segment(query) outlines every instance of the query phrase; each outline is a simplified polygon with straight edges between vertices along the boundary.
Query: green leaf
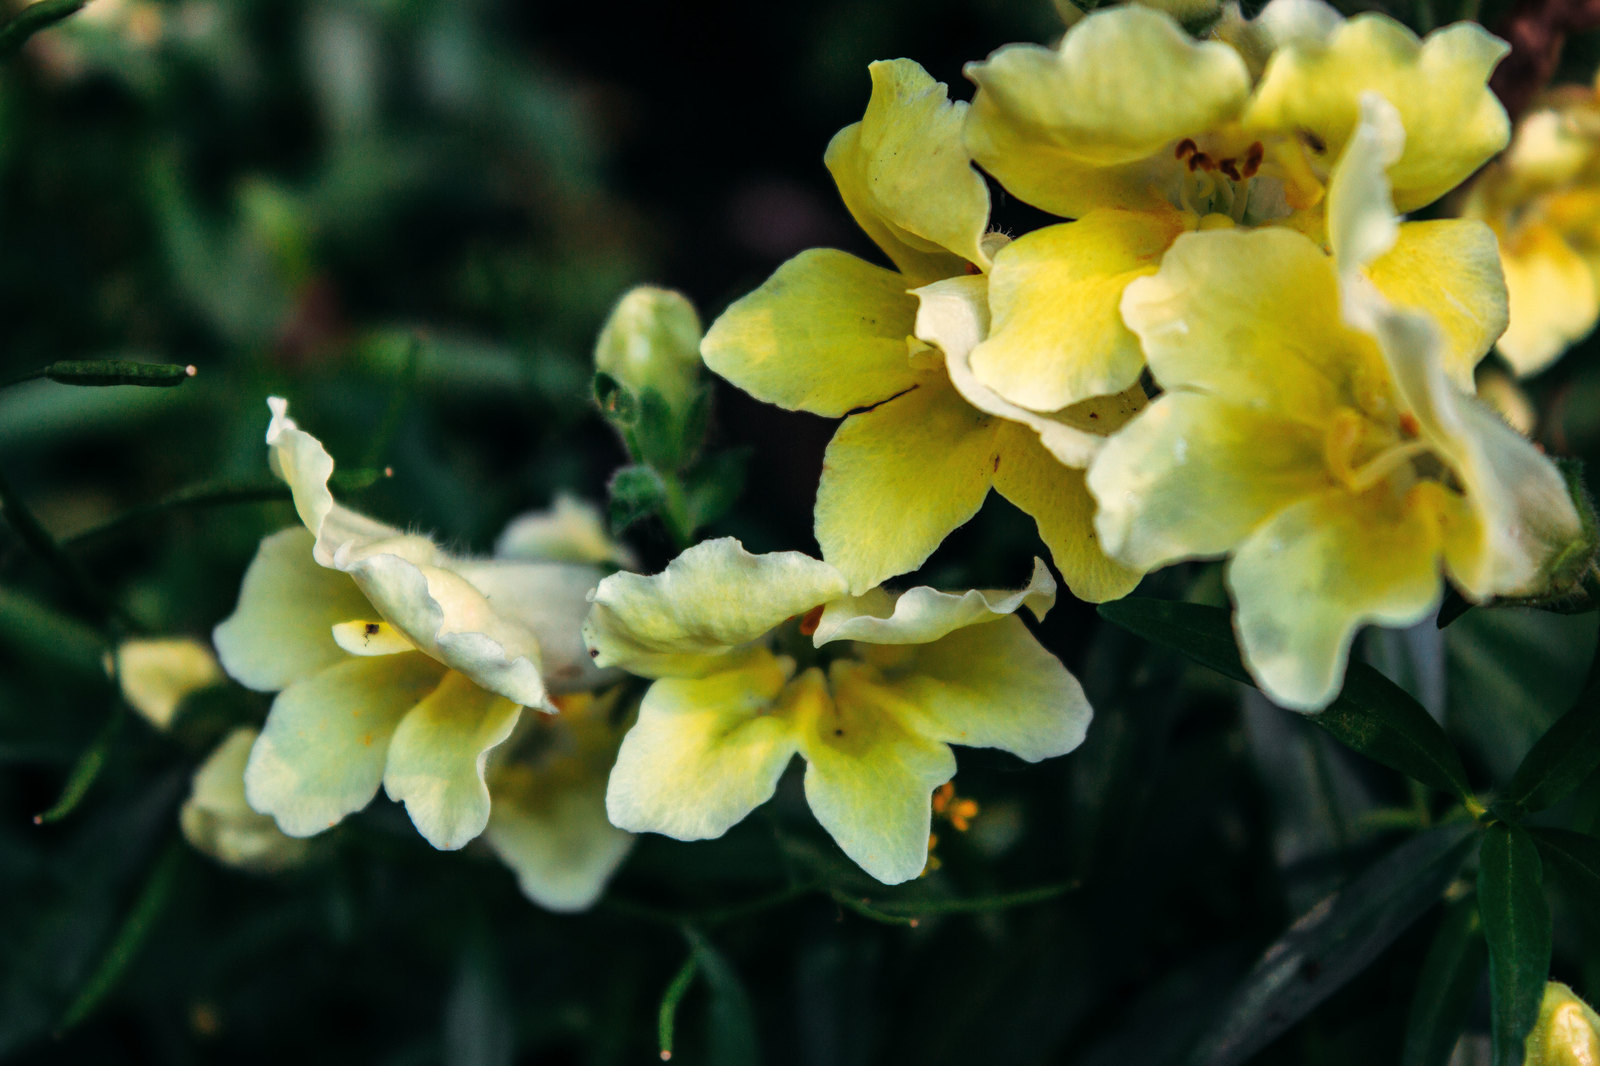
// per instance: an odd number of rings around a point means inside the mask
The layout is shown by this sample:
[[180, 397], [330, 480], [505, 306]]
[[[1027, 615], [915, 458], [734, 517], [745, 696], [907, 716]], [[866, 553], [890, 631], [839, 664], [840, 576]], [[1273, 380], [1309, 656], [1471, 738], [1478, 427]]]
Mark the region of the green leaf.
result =
[[33, 818], [34, 824], [50, 824], [61, 820], [73, 812], [85, 796], [103, 768], [126, 713], [120, 706], [109, 715], [106, 722], [75, 763], [68, 775], [56, 804]]
[[0, 28], [0, 59], [8, 58], [20, 50], [33, 35], [75, 14], [85, 6], [88, 0], [40, 0], [25, 9]]
[[1541, 856], [1564, 882], [1576, 889], [1572, 897], [1587, 904], [1596, 916], [1600, 918], [1600, 839], [1573, 830], [1535, 827], [1527, 830], [1533, 838]]
[[81, 386], [101, 387], [126, 385], [152, 387], [173, 387], [184, 383], [197, 374], [194, 365], [148, 363], [118, 359], [101, 360], [58, 361], [41, 370], [38, 375], [58, 383]]
[[[1351, 663], [1342, 692], [1325, 711], [1307, 717], [1345, 745], [1422, 783], [1463, 800], [1472, 796], [1463, 765], [1443, 730], [1409, 694], [1381, 674], [1362, 663]], [[1226, 676], [1248, 684], [1255, 684], [1241, 660], [1227, 611], [1223, 608], [1130, 596], [1098, 607], [1102, 617], [1151, 641], [1170, 647]]]
[[1552, 725], [1534, 745], [1517, 769], [1501, 799], [1524, 811], [1539, 811], [1559, 803], [1600, 766], [1600, 678], [1592, 676], [1572, 708]]
[[668, 503], [668, 489], [660, 475], [652, 467], [635, 465], [617, 469], [609, 484], [609, 523], [614, 534], [619, 534], [630, 526], [662, 511]]
[[639, 402], [632, 390], [609, 374], [599, 371], [593, 378], [593, 394], [598, 407], [607, 420], [620, 429], [631, 429], [639, 418]]
[[1552, 948], [1550, 915], [1543, 888], [1542, 865], [1534, 839], [1521, 826], [1500, 822], [1485, 829], [1480, 854], [1478, 877], [1479, 905], [1489, 952], [1494, 1066], [1520, 1066], [1524, 1045], [1537, 1017], [1549, 969]]
[[685, 933], [693, 948], [694, 956], [710, 990], [710, 1036], [707, 1061], [715, 1066], [756, 1066], [760, 1061], [755, 1025], [748, 994], [737, 973], [724, 957], [700, 933], [686, 928]]
[[686, 487], [685, 504], [688, 520], [693, 529], [698, 530], [715, 522], [729, 512], [744, 490], [751, 449], [743, 447], [714, 453], [693, 472]]
[[1401, 1066], [1445, 1066], [1465, 1024], [1483, 971], [1487, 950], [1475, 898], [1467, 896], [1448, 904], [1423, 964], [1409, 1016]]
[[1420, 834], [1379, 860], [1334, 896], [1312, 908], [1269, 948], [1235, 993], [1219, 1024], [1200, 1043], [1190, 1061], [1205, 1066], [1227, 1066], [1246, 1061], [1370, 964], [1437, 900], [1455, 877], [1473, 842], [1473, 827], [1467, 823], [1440, 826]]
[[662, 1061], [670, 1060], [674, 1051], [677, 1011], [699, 969], [698, 953], [692, 950], [666, 988], [658, 1010], [658, 1028], [657, 1043]]

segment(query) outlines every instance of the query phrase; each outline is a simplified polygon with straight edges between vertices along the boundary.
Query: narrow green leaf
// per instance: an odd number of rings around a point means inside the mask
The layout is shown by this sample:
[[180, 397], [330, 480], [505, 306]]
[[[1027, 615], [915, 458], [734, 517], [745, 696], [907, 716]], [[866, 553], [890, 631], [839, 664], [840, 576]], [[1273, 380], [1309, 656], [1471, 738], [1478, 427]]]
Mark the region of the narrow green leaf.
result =
[[1190, 1061], [1205, 1066], [1228, 1066], [1246, 1061], [1364, 969], [1436, 901], [1456, 875], [1474, 840], [1471, 824], [1449, 824], [1419, 834], [1371, 866], [1337, 894], [1312, 908], [1267, 950], [1236, 991], [1220, 1022], [1200, 1042]]
[[1535, 1023], [1549, 970], [1552, 946], [1550, 916], [1543, 888], [1542, 864], [1534, 840], [1522, 827], [1502, 822], [1485, 829], [1480, 854], [1478, 877], [1478, 898], [1489, 955], [1494, 1066], [1520, 1066], [1527, 1036]]
[[[1351, 663], [1342, 692], [1326, 710], [1307, 718], [1359, 753], [1463, 801], [1472, 795], [1463, 765], [1443, 730], [1409, 694], [1374, 669], [1361, 663]], [[1155, 643], [1165, 645], [1226, 676], [1248, 684], [1255, 684], [1242, 663], [1226, 609], [1139, 597], [1130, 597], [1099, 605], [1101, 616]]]
[[674, 1049], [677, 1010], [698, 972], [699, 958], [698, 952], [692, 951], [666, 988], [658, 1010], [658, 1048], [662, 1061], [668, 1061], [672, 1056]]
[[718, 452], [710, 456], [693, 471], [686, 488], [685, 503], [688, 521], [694, 529], [698, 530], [722, 518], [735, 504], [745, 488], [748, 462], [752, 454], [750, 448], [742, 447]]
[[94, 580], [80, 562], [63, 548], [36, 517], [4, 477], [0, 475], [0, 513], [27, 547], [58, 574], [84, 604], [95, 608], [103, 617], [116, 618], [129, 629], [137, 629], [130, 618], [118, 608], [111, 598]]
[[45, 368], [40, 375], [60, 384], [96, 387], [116, 386], [173, 387], [184, 383], [197, 374], [194, 365], [148, 363], [131, 360], [107, 359], [98, 360], [58, 361]]
[[756, 1066], [760, 1061], [756, 1029], [748, 993], [734, 968], [702, 935], [686, 927], [685, 934], [689, 940], [710, 992], [710, 1028], [707, 1061], [715, 1066]]
[[24, 9], [0, 29], [0, 59], [8, 58], [20, 50], [33, 35], [73, 15], [86, 6], [87, 0], [40, 0]]
[[1565, 884], [1576, 890], [1573, 894], [1574, 898], [1587, 904], [1596, 918], [1600, 918], [1600, 839], [1583, 833], [1565, 829], [1535, 827], [1528, 830], [1538, 848], [1541, 857]]
[[75, 810], [89, 790], [104, 766], [126, 713], [124, 708], [119, 705], [110, 715], [95, 737], [77, 760], [69, 773], [59, 797], [53, 806], [33, 818], [35, 824], [50, 824], [65, 818]]
[[58, 1028], [61, 1033], [71, 1029], [90, 1015], [114, 988], [138, 953], [161, 914], [185, 861], [187, 845], [180, 839], [174, 839], [162, 852], [145, 884], [101, 960], [80, 992], [64, 1014]]
[[1487, 951], [1475, 898], [1466, 895], [1447, 906], [1423, 964], [1409, 1016], [1401, 1066], [1445, 1066], [1463, 1028], [1483, 972]]
[[105, 658], [110, 646], [102, 634], [91, 626], [38, 602], [25, 594], [0, 587], [0, 646], [16, 653], [18, 658], [39, 664], [68, 669], [80, 674], [106, 679]]
[[1524, 811], [1543, 810], [1561, 801], [1600, 766], [1600, 678], [1591, 677], [1573, 707], [1554, 723], [1534, 745], [1515, 772], [1501, 799]]

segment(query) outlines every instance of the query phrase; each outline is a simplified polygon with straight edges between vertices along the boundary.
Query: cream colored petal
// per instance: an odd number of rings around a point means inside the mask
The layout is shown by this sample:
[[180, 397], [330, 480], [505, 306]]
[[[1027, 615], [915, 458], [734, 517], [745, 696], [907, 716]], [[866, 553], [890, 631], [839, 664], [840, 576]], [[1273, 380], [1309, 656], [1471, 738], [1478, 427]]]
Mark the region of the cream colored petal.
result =
[[780, 776], [797, 749], [794, 700], [816, 700], [815, 682], [807, 680], [788, 685], [794, 662], [757, 649], [728, 663], [728, 669], [700, 679], [665, 679], [654, 682], [641, 704], [638, 721], [624, 738], [609, 783], [605, 802], [612, 825], [634, 832], [657, 832], [683, 841], [718, 837], [772, 796]]
[[1324, 44], [1345, 21], [1338, 10], [1321, 0], [1272, 0], [1253, 19], [1241, 18], [1237, 5], [1227, 5], [1212, 32], [1219, 39], [1233, 45], [1245, 59], [1253, 75], [1259, 76], [1273, 52], [1291, 43], [1314, 46]]
[[1401, 224], [1394, 248], [1368, 265], [1366, 274], [1388, 300], [1402, 309], [1428, 313], [1441, 328], [1445, 347], [1441, 355], [1445, 371], [1455, 385], [1465, 391], [1472, 391], [1476, 365], [1506, 329], [1508, 320], [1507, 284], [1494, 234], [1485, 224], [1471, 220], [1446, 219]]
[[582, 632], [598, 666], [617, 666], [637, 675], [693, 677], [727, 668], [731, 651], [762, 636], [788, 619], [847, 592], [847, 580], [833, 566], [793, 551], [753, 555], [730, 537], [700, 543], [680, 554], [660, 575], [613, 574], [598, 585]]
[[513, 871], [523, 894], [540, 906], [556, 912], [578, 912], [592, 907], [632, 846], [635, 837], [608, 822], [605, 800], [606, 779], [603, 773], [581, 781], [555, 783], [543, 781], [537, 774], [525, 775], [507, 771], [491, 779], [492, 808], [483, 839]]
[[1401, 157], [1407, 137], [1396, 108], [1377, 92], [1363, 92], [1358, 101], [1360, 118], [1335, 166], [1329, 184], [1327, 200], [1327, 232], [1333, 256], [1342, 275], [1365, 269], [1369, 263], [1390, 250], [1398, 239], [1399, 221], [1394, 208], [1388, 169]]
[[200, 642], [189, 638], [164, 638], [160, 639], [135, 639], [122, 642], [115, 651], [115, 676], [125, 701], [158, 730], [168, 728], [179, 705], [190, 694], [224, 682], [225, 676], [210, 649]]
[[303, 528], [289, 528], [264, 538], [245, 573], [236, 610], [213, 630], [213, 641], [224, 670], [242, 685], [260, 691], [274, 691], [346, 659], [331, 633], [331, 626], [371, 612], [371, 605], [349, 576], [317, 565], [312, 556], [314, 536]]
[[509, 523], [496, 542], [494, 554], [499, 559], [530, 562], [560, 562], [610, 564], [630, 569], [638, 567], [637, 561], [631, 550], [607, 535], [599, 507], [564, 492], [558, 492], [549, 510], [520, 515]]
[[594, 356], [595, 369], [612, 377], [636, 392], [653, 391], [669, 410], [681, 416], [695, 401], [699, 390], [699, 348], [703, 333], [699, 316], [691, 302], [680, 292], [643, 285], [628, 290], [612, 309], [597, 338]]
[[876, 672], [858, 663], [838, 659], [830, 667], [829, 680], [835, 699], [809, 720], [801, 738], [801, 751], [808, 763], [804, 781], [806, 798], [819, 822], [852, 860], [879, 881], [893, 885], [916, 878], [926, 865], [933, 790], [955, 775], [956, 761], [947, 744], [924, 737], [905, 721], [903, 700], [874, 683]]
[[1509, 303], [1509, 324], [1497, 347], [1520, 376], [1531, 376], [1553, 363], [1567, 348], [1590, 333], [1600, 315], [1600, 299], [1594, 275], [1583, 258], [1548, 226], [1532, 222], [1507, 236], [1500, 247]]
[[1440, 517], [1424, 502], [1430, 497], [1395, 497], [1386, 484], [1360, 496], [1337, 488], [1300, 500], [1272, 517], [1241, 545], [1226, 569], [1226, 581], [1237, 605], [1236, 624], [1245, 663], [1264, 692], [1277, 703], [1293, 710], [1314, 711], [1324, 708], [1341, 689], [1350, 644], [1358, 628], [1367, 623], [1404, 627], [1426, 618], [1440, 600]]
[[1119, 305], [1129, 281], [1155, 272], [1165, 251], [1184, 228], [1178, 212], [1134, 212], [1108, 209], [1092, 212], [1078, 221], [1039, 229], [1010, 243], [996, 255], [987, 293], [992, 318], [988, 337], [971, 352], [970, 364], [978, 380], [1012, 403], [1036, 411], [1053, 411], [1095, 396], [1122, 392], [1136, 383], [1145, 363], [1138, 339], [1123, 323]]
[[813, 248], [786, 262], [758, 289], [735, 302], [711, 325], [701, 349], [707, 367], [758, 399], [787, 408], [836, 418], [855, 408], [876, 404], [912, 386], [914, 379], [906, 339], [912, 332], [916, 309], [906, 278], [840, 251]]
[[582, 624], [589, 611], [589, 597], [604, 573], [596, 567], [571, 563], [531, 563], [497, 560], [459, 560], [451, 568], [483, 594], [497, 616], [514, 623], [534, 636], [541, 656], [540, 665], [543, 682], [554, 694], [595, 688], [619, 679], [615, 671], [603, 671], [595, 666], [582, 639]]
[[988, 258], [980, 246], [988, 222], [989, 198], [986, 184], [970, 164], [961, 139], [967, 104], [949, 101], [946, 88], [912, 60], [902, 59], [871, 63], [872, 94], [863, 120], [840, 131], [828, 146], [825, 161], [852, 216], [913, 284], [961, 274], [969, 263], [987, 268]]
[[841, 425], [826, 450], [815, 510], [815, 533], [824, 558], [848, 578], [852, 592], [863, 592], [889, 577], [915, 569], [928, 558], [948, 534], [975, 515], [988, 493], [996, 459], [997, 421], [970, 406], [940, 377], [925, 376], [917, 387], [872, 409], [852, 416]]
[[299, 838], [321, 832], [370, 802], [383, 778], [390, 740], [402, 716], [438, 686], [445, 668], [422, 654], [350, 659], [293, 683], [275, 699], [262, 734], [253, 747], [245, 775], [246, 795], [251, 808], [274, 817], [283, 832]]
[[1351, 18], [1324, 40], [1306, 39], [1287, 43], [1273, 54], [1244, 119], [1247, 129], [1292, 134], [1308, 131], [1327, 147], [1329, 159], [1337, 159], [1358, 124], [1360, 94], [1376, 90], [1398, 109], [1407, 137], [1406, 151], [1389, 170], [1397, 208], [1404, 213], [1425, 205], [1457, 186], [1503, 148], [1510, 137], [1505, 112], [1486, 85], [1488, 76], [1508, 47], [1477, 24], [1459, 23], [1440, 29], [1421, 41], [1401, 24], [1383, 15], [1368, 12]]
[[1173, 391], [1161, 397], [1110, 442], [1089, 471], [1086, 484], [1100, 505], [1095, 524], [1107, 553], [1135, 568], [1151, 569], [1180, 559], [1221, 555], [1233, 549], [1275, 513], [1327, 485], [1323, 429], [1215, 396]]
[[[897, 712], [902, 720], [924, 736], [951, 744], [1002, 749], [1031, 762], [1071, 752], [1082, 743], [1093, 713], [1079, 683], [1055, 656], [1042, 647], [1017, 617], [1008, 617], [959, 629], [933, 643], [918, 646], [873, 681], [898, 701]], [[859, 679], [864, 685], [871, 677], [865, 673]]]
[[192, 846], [225, 864], [259, 872], [273, 872], [299, 864], [308, 855], [308, 842], [285, 835], [269, 816], [258, 813], [247, 805], [244, 790], [244, 771], [258, 732], [242, 727], [232, 731], [195, 772], [190, 794], [179, 812], [180, 829]]
[[998, 590], [970, 590], [957, 594], [919, 586], [894, 596], [886, 602], [879, 596], [844, 597], [827, 603], [812, 638], [817, 647], [836, 640], [850, 640], [889, 645], [927, 644], [960, 629], [1010, 615], [1025, 607], [1041, 620], [1055, 602], [1056, 585], [1043, 561], [1036, 559], [1030, 580], [1024, 588], [1009, 593]]
[[435, 849], [457, 850], [484, 831], [490, 812], [490, 795], [485, 779], [485, 764], [490, 751], [508, 738], [522, 711], [517, 704], [480, 687], [464, 675], [451, 670], [436, 689], [401, 718], [390, 743], [382, 782], [390, 799], [403, 803], [419, 832]]
[[1040, 536], [1073, 596], [1094, 603], [1118, 598], [1133, 590], [1144, 571], [1122, 565], [1106, 555], [1094, 526], [1095, 502], [1086, 485], [1086, 471], [1064, 465], [1045, 449], [1026, 427], [1009, 425], [1002, 430], [999, 468], [994, 473], [994, 489], [1035, 520]]
[[1341, 406], [1360, 408], [1387, 388], [1388, 375], [1371, 337], [1348, 326], [1342, 315], [1339, 284], [1332, 259], [1306, 236], [1280, 226], [1251, 230], [1234, 229], [1185, 234], [1176, 241], [1156, 274], [1130, 283], [1123, 300], [1123, 318], [1142, 341], [1153, 375], [1164, 388], [1209, 391], [1238, 405], [1258, 407], [1321, 425]]
[[974, 158], [1013, 194], [1041, 208], [1071, 218], [1100, 206], [1148, 206], [1165, 196], [1160, 186], [1176, 169], [1170, 146], [1181, 138], [1198, 136], [1238, 116], [1246, 100], [1251, 80], [1241, 56], [1226, 44], [1193, 41], [1169, 16], [1133, 3], [1092, 14], [1075, 24], [1056, 50], [1030, 45], [1008, 45], [965, 71], [979, 87], [968, 120], [967, 145]]

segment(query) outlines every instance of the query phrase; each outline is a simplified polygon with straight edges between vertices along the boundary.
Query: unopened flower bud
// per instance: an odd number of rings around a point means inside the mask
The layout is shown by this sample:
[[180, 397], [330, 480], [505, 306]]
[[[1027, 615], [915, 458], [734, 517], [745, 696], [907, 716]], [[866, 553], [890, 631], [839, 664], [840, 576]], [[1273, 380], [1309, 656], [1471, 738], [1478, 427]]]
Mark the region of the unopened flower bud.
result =
[[1525, 1045], [1525, 1066], [1595, 1066], [1600, 1063], [1600, 1015], [1576, 996], [1568, 986], [1559, 982], [1548, 982], [1537, 1021]]

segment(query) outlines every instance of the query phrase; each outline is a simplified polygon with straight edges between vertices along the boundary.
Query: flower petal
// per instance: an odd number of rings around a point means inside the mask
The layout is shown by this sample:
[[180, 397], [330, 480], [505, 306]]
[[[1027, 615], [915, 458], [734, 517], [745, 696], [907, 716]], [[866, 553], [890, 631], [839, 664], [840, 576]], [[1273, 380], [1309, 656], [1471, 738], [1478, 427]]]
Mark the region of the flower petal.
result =
[[1143, 575], [1143, 570], [1126, 567], [1108, 557], [1094, 527], [1095, 501], [1087, 488], [1086, 471], [1063, 465], [1025, 427], [1008, 424], [1001, 433], [1000, 465], [994, 473], [994, 489], [1035, 520], [1040, 535], [1070, 591], [1078, 599], [1097, 603], [1118, 598], [1133, 590]]
[[1067, 753], [1082, 744], [1093, 713], [1079, 683], [1065, 667], [1031, 635], [1018, 617], [1006, 617], [960, 629], [934, 642], [909, 649], [909, 654], [894, 661], [873, 684], [896, 697], [900, 719], [925, 736], [949, 744], [1002, 749], [1031, 762]]
[[484, 831], [490, 812], [490, 796], [483, 771], [489, 752], [508, 738], [522, 711], [517, 704], [483, 688], [461, 673], [450, 671], [436, 689], [402, 718], [392, 737], [382, 783], [390, 799], [404, 803], [416, 828], [431, 845], [440, 850], [457, 850]]
[[845, 419], [828, 446], [816, 499], [815, 532], [825, 560], [847, 575], [852, 592], [863, 592], [893, 575], [913, 570], [928, 558], [949, 533], [976, 514], [988, 493], [996, 459], [997, 421], [970, 406], [940, 377], [924, 376], [919, 386], [874, 408]]
[[1475, 366], [1506, 330], [1508, 319], [1508, 290], [1494, 233], [1485, 225], [1471, 220], [1447, 219], [1401, 224], [1394, 247], [1367, 266], [1367, 275], [1389, 301], [1401, 308], [1427, 313], [1440, 326], [1445, 347], [1441, 354], [1446, 373], [1457, 387], [1472, 392]]
[[599, 666], [617, 666], [642, 677], [693, 677], [730, 668], [729, 652], [763, 635], [792, 616], [799, 615], [848, 591], [846, 580], [833, 566], [793, 551], [753, 555], [732, 538], [718, 538], [693, 546], [674, 559], [662, 573], [650, 577], [622, 572], [605, 578], [594, 592], [591, 612], [583, 627], [583, 635]]
[[118, 646], [115, 655], [116, 679], [125, 701], [157, 729], [168, 729], [180, 704], [189, 694], [225, 682], [225, 677], [210, 649], [201, 642], [188, 638], [126, 640]]
[[893, 885], [917, 877], [926, 864], [931, 818], [931, 792], [954, 775], [957, 761], [946, 744], [927, 738], [905, 723], [903, 700], [873, 683], [875, 671], [861, 664], [841, 659], [832, 663], [828, 677], [835, 699], [809, 718], [801, 739], [801, 751], [808, 763], [804, 781], [807, 800], [818, 820], [851, 859], [879, 881]]
[[1094, 211], [1075, 222], [1046, 227], [1013, 240], [996, 254], [988, 291], [992, 320], [988, 337], [971, 352], [971, 367], [978, 380], [1012, 403], [1037, 411], [1053, 411], [1095, 396], [1121, 392], [1136, 383], [1145, 363], [1138, 339], [1123, 323], [1119, 303], [1130, 280], [1155, 272], [1165, 251], [1184, 228], [1177, 211], [1137, 212], [1109, 209]]
[[633, 845], [633, 836], [608, 822], [605, 800], [606, 779], [603, 773], [579, 782], [561, 782], [555, 788], [535, 774], [501, 773], [491, 780], [492, 808], [483, 839], [513, 871], [523, 894], [542, 907], [556, 912], [577, 912], [592, 906]]
[[1030, 45], [1010, 45], [965, 70], [978, 87], [968, 121], [967, 144], [974, 158], [1014, 195], [1063, 217], [1079, 217], [1100, 206], [1144, 207], [1157, 201], [1150, 189], [1175, 167], [1169, 147], [1180, 138], [1196, 136], [1236, 117], [1244, 106], [1251, 82], [1243, 60], [1231, 47], [1215, 42], [1196, 42], [1168, 16], [1141, 5], [1129, 4], [1089, 15], [1071, 29], [1056, 50]]
[[1396, 498], [1385, 484], [1360, 496], [1338, 488], [1305, 498], [1273, 516], [1241, 545], [1226, 569], [1226, 581], [1237, 604], [1236, 625], [1246, 665], [1270, 699], [1293, 710], [1316, 711], [1328, 705], [1340, 689], [1353, 635], [1365, 623], [1403, 627], [1418, 622], [1433, 610], [1440, 599], [1440, 516], [1430, 503], [1434, 498], [1425, 483], [1415, 492]]
[[1056, 585], [1043, 561], [1036, 559], [1030, 581], [1023, 589], [1008, 593], [997, 590], [968, 590], [961, 594], [940, 591], [921, 585], [889, 598], [873, 595], [846, 597], [829, 602], [822, 613], [812, 639], [816, 647], [842, 639], [889, 645], [926, 644], [964, 627], [1011, 615], [1025, 606], [1040, 620], [1055, 603]]
[[445, 669], [425, 655], [409, 654], [348, 660], [290, 684], [275, 700], [260, 738], [255, 742], [245, 774], [246, 795], [251, 808], [274, 817], [284, 833], [301, 838], [325, 830], [372, 800], [383, 777], [390, 739], [401, 718], [439, 684]]
[[557, 492], [549, 510], [523, 514], [511, 520], [496, 542], [494, 554], [497, 558], [514, 561], [613, 564], [627, 568], [638, 566], [630, 549], [607, 535], [599, 507], [564, 492]]
[[876, 404], [912, 386], [915, 381], [906, 340], [912, 332], [916, 309], [906, 278], [834, 249], [811, 249], [785, 262], [761, 287], [732, 304], [710, 327], [701, 348], [707, 367], [756, 398], [789, 409], [838, 418], [852, 409]]
[[1594, 274], [1586, 262], [1551, 226], [1531, 222], [1508, 236], [1500, 246], [1509, 302], [1509, 325], [1497, 346], [1519, 376], [1531, 376], [1548, 366], [1571, 345], [1591, 333], [1600, 314], [1600, 298]]
[[239, 683], [257, 691], [275, 691], [345, 659], [345, 655], [330, 633], [333, 625], [371, 612], [371, 605], [349, 576], [320, 566], [312, 559], [314, 536], [303, 528], [289, 528], [264, 538], [245, 573], [236, 610], [213, 630], [213, 641], [224, 670]]
[[979, 245], [988, 223], [989, 197], [984, 181], [971, 166], [961, 139], [967, 104], [947, 99], [947, 90], [914, 61], [903, 59], [871, 63], [872, 94], [863, 120], [840, 131], [831, 142], [824, 159], [852, 216], [913, 284], [962, 274], [968, 262], [986, 268], [989, 259]]
[[1428, 204], [1462, 182], [1508, 143], [1509, 125], [1505, 112], [1486, 85], [1488, 76], [1508, 47], [1475, 23], [1456, 23], [1419, 40], [1411, 31], [1389, 17], [1368, 12], [1350, 19], [1323, 41], [1310, 37], [1287, 42], [1272, 55], [1245, 117], [1245, 127], [1261, 132], [1312, 133], [1336, 160], [1358, 124], [1360, 93], [1376, 90], [1398, 109], [1406, 134], [1406, 151], [1389, 170], [1397, 208], [1404, 213]]
[[533, 635], [540, 653], [540, 667], [544, 684], [555, 693], [595, 688], [617, 678], [595, 666], [582, 640], [582, 623], [589, 610], [589, 596], [603, 575], [598, 568], [574, 563], [528, 563], [505, 560], [465, 560], [453, 563], [451, 569], [482, 593], [498, 617], [511, 621]]
[[246, 803], [243, 777], [257, 731], [243, 727], [233, 730], [196, 770], [190, 794], [179, 812], [180, 829], [192, 846], [225, 864], [263, 872], [281, 870], [300, 863], [309, 851], [305, 840], [291, 838], [279, 830], [271, 817], [256, 812]]
[[1319, 427], [1208, 395], [1170, 391], [1109, 442], [1088, 472], [1087, 485], [1100, 504], [1096, 524], [1106, 552], [1134, 567], [1150, 569], [1181, 559], [1219, 555], [1231, 550], [1276, 511], [1326, 486], [1323, 431]]
[[683, 841], [718, 837], [771, 797], [798, 744], [793, 716], [796, 699], [819, 699], [809, 682], [794, 690], [788, 683], [794, 662], [756, 648], [728, 664], [727, 669], [700, 679], [663, 679], [652, 684], [641, 705], [638, 720], [623, 740], [609, 782], [605, 803], [612, 825], [634, 832], [657, 832]]

